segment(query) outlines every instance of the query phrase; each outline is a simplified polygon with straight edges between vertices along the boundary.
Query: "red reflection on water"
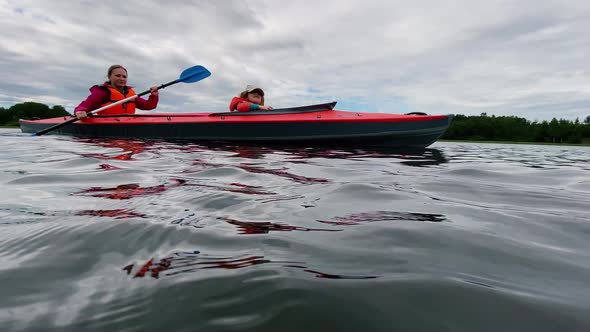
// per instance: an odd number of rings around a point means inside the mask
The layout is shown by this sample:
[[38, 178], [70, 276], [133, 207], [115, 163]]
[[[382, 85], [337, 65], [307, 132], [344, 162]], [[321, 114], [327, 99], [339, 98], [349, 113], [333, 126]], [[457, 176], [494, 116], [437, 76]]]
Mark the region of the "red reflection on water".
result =
[[204, 171], [221, 167], [225, 167], [224, 166], [223, 164], [218, 164], [212, 163], [206, 160], [196, 159], [192, 161], [190, 165], [195, 167], [192, 168], [183, 170], [182, 173], [187, 174], [199, 173], [203, 171]]
[[111, 210], [83, 210], [76, 213], [76, 215], [81, 216], [92, 216], [107, 217], [111, 217], [117, 219], [124, 219], [137, 217], [138, 218], [146, 218], [146, 215], [137, 213], [130, 210], [124, 209], [113, 209]]
[[317, 278], [334, 279], [374, 279], [379, 277], [377, 276], [372, 275], [366, 276], [350, 276], [344, 275], [330, 274], [317, 271], [308, 269], [304, 269], [305, 272], [307, 272], [315, 274]]
[[151, 266], [152, 266], [154, 259], [152, 258], [142, 266], [138, 272], [136, 273], [134, 277], [142, 277], [146, 274], [145, 273], [149, 271]]
[[[260, 145], [254, 145], [250, 144], [246, 146], [241, 145], [219, 144], [210, 143], [212, 144], [200, 145], [203, 150], [231, 152], [235, 153], [234, 157], [239, 157], [251, 159], [259, 159], [263, 158], [267, 155], [277, 153], [289, 156], [292, 163], [307, 163], [308, 159], [315, 158], [322, 158], [345, 159], [363, 157], [390, 157], [393, 155], [400, 154], [401, 149], [381, 148], [371, 148], [365, 147], [359, 148], [349, 147], [339, 147], [334, 145], [316, 146], [284, 144], [280, 145], [270, 145], [266, 144]], [[416, 154], [422, 153], [423, 150], [417, 150]]]
[[109, 160], [130, 160], [133, 155], [143, 152], [149, 143], [138, 141], [129, 140], [121, 139], [105, 140], [91, 139], [92, 140], [87, 140], [87, 142], [98, 145], [102, 147], [109, 148], [118, 148], [123, 150], [123, 153], [119, 153], [115, 155], [108, 154], [104, 153], [85, 153], [80, 155], [84, 157], [89, 157], [98, 159]]
[[[192, 272], [204, 269], [238, 269], [260, 264], [271, 263], [297, 263], [295, 262], [276, 262], [266, 259], [262, 256], [249, 256], [241, 258], [229, 257], [230, 258], [218, 257], [201, 257], [198, 250], [191, 252], [178, 252], [159, 260], [152, 258], [142, 265], [134, 275], [134, 278], [143, 277], [148, 273], [154, 278], [159, 278], [161, 272], [168, 271], [167, 276], [181, 273]], [[122, 269], [128, 274], [132, 274], [134, 264], [129, 264]]]
[[147, 275], [157, 279], [161, 276], [170, 276], [180, 274], [197, 272], [206, 269], [222, 269], [231, 270], [245, 268], [262, 264], [279, 264], [284, 267], [300, 269], [309, 273], [313, 273], [317, 278], [338, 279], [371, 279], [379, 277], [374, 275], [357, 276], [347, 275], [331, 274], [309, 269], [300, 262], [286, 261], [275, 261], [264, 258], [264, 256], [255, 255], [243, 257], [210, 257], [203, 255], [197, 250], [190, 252], [183, 251], [174, 253], [164, 258], [160, 259], [151, 258], [143, 264], [139, 265], [137, 271], [133, 273], [134, 263], [127, 265], [121, 269], [129, 275], [133, 275], [133, 278], [142, 278]]
[[350, 147], [329, 149], [331, 148], [314, 147], [316, 148], [292, 149], [288, 150], [292, 155], [293, 159], [307, 160], [313, 158], [338, 159], [378, 158], [389, 158], [402, 159], [401, 164], [420, 167], [437, 165], [448, 162], [447, 158], [437, 149], [411, 149], [389, 148], [385, 147], [381, 148], [367, 148], [369, 147], [355, 148]]
[[257, 186], [252, 186], [240, 183], [231, 183], [229, 184], [234, 187], [228, 187], [227, 190], [232, 192], [249, 194], [258, 195], [272, 195], [276, 193], [260, 190], [263, 187]]
[[261, 202], [266, 203], [276, 202], [281, 201], [296, 200], [300, 199], [305, 198], [305, 196], [299, 195], [293, 195], [289, 196], [280, 196], [261, 200]]
[[119, 167], [108, 164], [102, 164], [98, 166], [100, 167], [98, 168], [108, 170], [113, 170], [120, 169]]
[[212, 163], [206, 160], [200, 159], [196, 159], [190, 164], [197, 166], [202, 166], [205, 168], [218, 167], [223, 166], [222, 164], [218, 164]]
[[341, 230], [319, 229], [315, 229], [303, 227], [293, 226], [276, 223], [266, 222], [248, 222], [240, 221], [228, 218], [221, 218], [221, 217], [217, 219], [223, 220], [228, 223], [234, 225], [238, 226], [241, 234], [265, 234], [271, 231], [339, 231]]
[[138, 184], [125, 184], [112, 188], [94, 187], [72, 194], [75, 195], [86, 195], [111, 199], [115, 199], [119, 200], [128, 199], [138, 196], [142, 196], [158, 194], [171, 188], [181, 186], [185, 184], [187, 180], [177, 179], [171, 179], [172, 183], [167, 185], [163, 184], [149, 187], [142, 187]]
[[186, 170], [182, 173], [198, 173], [205, 170], [222, 167], [235, 167], [240, 168], [248, 172], [258, 174], [269, 174], [274, 175], [292, 180], [299, 183], [305, 184], [324, 183], [328, 183], [329, 180], [321, 178], [315, 178], [302, 176], [298, 175], [285, 171], [288, 168], [284, 167], [281, 169], [267, 169], [262, 167], [258, 167], [254, 165], [246, 163], [234, 164], [217, 164], [211, 163], [205, 160], [194, 160], [192, 163], [193, 166], [198, 166], [200, 169]]
[[254, 195], [274, 195], [277, 193], [261, 190], [260, 191], [261, 186], [252, 186], [244, 184], [238, 183], [232, 183], [228, 186], [218, 186], [203, 184], [190, 184], [193, 186], [209, 188], [217, 189], [217, 190], [230, 192], [247, 194]]
[[264, 156], [270, 152], [265, 149], [258, 148], [256, 147], [251, 147], [243, 146], [241, 147], [237, 147], [236, 148], [231, 150], [236, 153], [233, 157], [247, 158], [252, 159], [258, 159]]
[[231, 157], [235, 157], [251, 159], [260, 159], [279, 150], [263, 146], [257, 145], [241, 145], [219, 144], [212, 143], [208, 144], [200, 144], [200, 151], [213, 151], [232, 152], [235, 154]]
[[441, 222], [447, 219], [441, 214], [412, 213], [388, 211], [373, 211], [371, 212], [355, 213], [344, 216], [337, 216], [332, 218], [332, 220], [317, 220], [318, 222], [326, 224], [345, 226], [356, 225], [367, 222], [388, 221], [394, 220], [407, 221]]
[[270, 174], [290, 179], [298, 183], [306, 184], [323, 183], [328, 183], [329, 180], [321, 178], [314, 178], [297, 175], [284, 171], [284, 170], [288, 168], [283, 168], [282, 170], [272, 169], [266, 169], [261, 167], [257, 167], [249, 164], [240, 164], [236, 166], [251, 173]]

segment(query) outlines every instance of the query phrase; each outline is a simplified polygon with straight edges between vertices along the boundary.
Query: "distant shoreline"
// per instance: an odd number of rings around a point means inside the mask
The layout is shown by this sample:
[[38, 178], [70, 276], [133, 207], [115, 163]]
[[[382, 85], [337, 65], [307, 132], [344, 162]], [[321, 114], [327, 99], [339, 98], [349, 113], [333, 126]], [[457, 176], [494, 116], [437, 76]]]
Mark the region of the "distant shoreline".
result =
[[473, 143], [496, 144], [508, 144], [531, 145], [543, 145], [566, 146], [590, 146], [590, 143], [563, 143], [541, 142], [529, 142], [523, 141], [525, 142], [513, 141], [493, 141], [461, 140], [456, 140], [440, 139], [436, 142], [450, 142], [469, 143]]

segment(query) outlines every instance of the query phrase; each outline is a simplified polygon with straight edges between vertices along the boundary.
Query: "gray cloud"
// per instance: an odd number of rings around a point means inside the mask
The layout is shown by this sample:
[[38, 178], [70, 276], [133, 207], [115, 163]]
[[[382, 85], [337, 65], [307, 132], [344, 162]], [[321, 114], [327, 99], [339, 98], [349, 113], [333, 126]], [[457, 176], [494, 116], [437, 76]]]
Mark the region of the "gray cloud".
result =
[[104, 80], [107, 67], [114, 63], [124, 64], [130, 72], [130, 84], [140, 90], [174, 79], [183, 69], [201, 63], [214, 74], [199, 83], [170, 87], [161, 93], [160, 111], [216, 111], [227, 108], [228, 100], [250, 82], [265, 87], [268, 102], [276, 108], [337, 99], [344, 105], [358, 105], [360, 111], [405, 112], [411, 110], [438, 114], [445, 113], [515, 115], [534, 120], [585, 117], [590, 114], [590, 81], [586, 56], [590, 51], [590, 3], [579, 1], [493, 1], [477, 2], [462, 0], [440, 2], [436, 1], [295, 1], [289, 2], [267, 1], [82, 1], [0, 0], [0, 107], [27, 100], [62, 104], [70, 111], [87, 96], [89, 87]]

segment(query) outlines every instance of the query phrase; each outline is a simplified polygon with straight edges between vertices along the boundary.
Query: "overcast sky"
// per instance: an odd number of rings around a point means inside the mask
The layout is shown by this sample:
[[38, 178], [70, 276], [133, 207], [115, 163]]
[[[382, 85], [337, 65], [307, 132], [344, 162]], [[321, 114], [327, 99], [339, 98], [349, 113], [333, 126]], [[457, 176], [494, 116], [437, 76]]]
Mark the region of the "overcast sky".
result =
[[129, 83], [139, 91], [176, 79], [183, 69], [199, 64], [209, 69], [213, 76], [194, 84], [178, 84], [161, 91], [158, 112], [197, 112], [225, 110], [231, 98], [252, 83], [265, 89], [267, 104], [277, 108], [338, 100], [337, 109], [360, 111], [398, 113], [420, 111], [435, 114], [514, 115], [532, 120], [549, 120], [554, 117], [581, 120], [590, 114], [590, 1], [574, 0], [451, 1], [425, 0], [401, 1], [394, 0], [236, 1], [213, 0], [119, 1], [0, 0], [0, 106], [9, 107], [18, 102], [29, 101], [64, 105], [69, 112], [88, 95], [88, 87], [105, 81], [107, 68], [112, 64], [122, 64], [128, 69]]

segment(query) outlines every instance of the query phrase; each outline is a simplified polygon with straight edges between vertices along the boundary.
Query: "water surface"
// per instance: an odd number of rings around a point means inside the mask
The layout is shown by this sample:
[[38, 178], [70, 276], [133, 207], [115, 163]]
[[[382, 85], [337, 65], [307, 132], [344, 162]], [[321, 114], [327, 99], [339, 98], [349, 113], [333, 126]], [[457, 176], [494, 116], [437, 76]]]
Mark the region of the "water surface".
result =
[[3, 331], [487, 331], [590, 331], [590, 148], [580, 147], [459, 143], [440, 142], [420, 151], [192, 144], [157, 141], [76, 139], [58, 136], [31, 137], [11, 129], [0, 129], [0, 319]]

